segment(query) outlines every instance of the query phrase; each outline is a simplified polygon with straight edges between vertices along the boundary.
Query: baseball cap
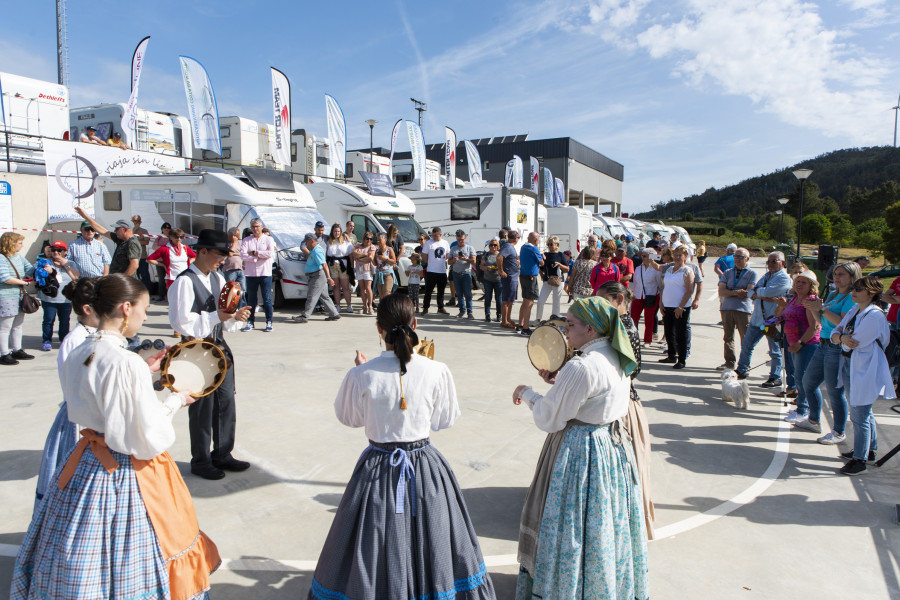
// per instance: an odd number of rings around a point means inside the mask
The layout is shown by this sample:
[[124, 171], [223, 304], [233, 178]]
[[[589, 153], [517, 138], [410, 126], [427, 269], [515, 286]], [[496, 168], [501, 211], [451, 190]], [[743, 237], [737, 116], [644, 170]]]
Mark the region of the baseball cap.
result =
[[83, 220], [79, 227], [79, 229], [81, 229], [92, 228], [92, 226], [87, 220]]
[[315, 227], [326, 227], [326, 223], [322, 221], [318, 221], [317, 223], [316, 221]]
[[51, 247], [63, 249], [67, 250], [68, 248], [67, 244], [63, 241], [61, 240], [57, 240], [51, 244]]
[[88, 126], [84, 129], [87, 131], [96, 131], [96, 128], [92, 126]]
[[727, 245], [726, 250], [737, 250], [737, 245], [733, 243], [731, 243]]
[[633, 236], [630, 235], [626, 235], [625, 238], [626, 241], [629, 242], [633, 241]]
[[313, 233], [307, 233], [304, 237], [303, 242], [305, 243], [311, 240], [318, 240], [317, 236]]
[[118, 228], [121, 227], [129, 229], [133, 229], [133, 223], [124, 219], [120, 219], [113, 224], [110, 228], [113, 231]]
[[818, 283], [817, 277], [814, 271], [810, 270], [807, 270], [802, 272], [795, 275], [795, 279], [800, 277], [804, 277], [808, 279], [812, 282]]

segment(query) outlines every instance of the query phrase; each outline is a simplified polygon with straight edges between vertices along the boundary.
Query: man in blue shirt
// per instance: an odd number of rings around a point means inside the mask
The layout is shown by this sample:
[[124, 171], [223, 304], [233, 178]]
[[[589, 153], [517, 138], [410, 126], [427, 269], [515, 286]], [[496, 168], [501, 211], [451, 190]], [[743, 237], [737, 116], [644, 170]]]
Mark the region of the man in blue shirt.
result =
[[511, 320], [511, 308], [518, 295], [519, 271], [520, 273], [518, 255], [515, 246], [519, 238], [518, 232], [514, 230], [507, 232], [504, 228], [499, 231], [500, 247], [496, 265], [501, 279], [501, 327], [514, 330], [516, 326]]
[[733, 256], [737, 248], [736, 244], [730, 243], [726, 248], [726, 255], [718, 259], [714, 264], [714, 268], [716, 275], [721, 277], [724, 272], [729, 269], [734, 268], [735, 265]]
[[83, 221], [80, 226], [81, 236], [72, 241], [69, 245], [69, 259], [75, 266], [81, 277], [89, 277], [94, 278], [109, 274], [109, 267], [112, 260], [108, 250], [103, 242], [95, 237], [95, 231], [88, 221]]
[[734, 334], [737, 329], [742, 341], [748, 328], [753, 305], [749, 297], [750, 293], [757, 281], [757, 274], [748, 266], [749, 252], [746, 248], [737, 248], [733, 255], [734, 268], [726, 270], [720, 277], [718, 287], [718, 294], [721, 300], [720, 313], [722, 318], [725, 362], [716, 369], [718, 370], [735, 369], [736, 362]]
[[521, 248], [519, 256], [521, 268], [520, 283], [523, 298], [519, 316], [519, 325], [522, 334], [527, 336], [531, 334], [530, 323], [530, 316], [533, 303], [539, 298], [538, 281], [540, 268], [545, 263], [538, 247], [539, 236], [535, 231], [528, 234], [527, 243]]
[[[765, 320], [774, 317], [777, 306], [775, 299], [786, 295], [791, 288], [792, 282], [784, 267], [785, 259], [782, 252], [772, 252], [767, 257], [767, 272], [749, 292], [749, 297], [754, 303], [754, 308], [750, 321], [749, 327], [742, 340], [741, 352], [736, 371], [740, 379], [746, 378], [755, 346], [765, 335]], [[767, 336], [771, 361], [769, 378], [761, 386], [768, 388], [782, 386], [781, 376], [783, 357], [779, 340], [777, 335]]]
[[335, 321], [340, 319], [339, 313], [328, 294], [328, 286], [334, 283], [327, 264], [325, 251], [319, 243], [316, 234], [308, 233], [304, 238], [304, 244], [308, 252], [308, 256], [305, 271], [308, 281], [307, 296], [303, 311], [298, 315], [293, 317], [294, 322], [307, 323], [309, 314], [320, 300], [325, 306], [330, 316], [324, 320], [329, 321]]

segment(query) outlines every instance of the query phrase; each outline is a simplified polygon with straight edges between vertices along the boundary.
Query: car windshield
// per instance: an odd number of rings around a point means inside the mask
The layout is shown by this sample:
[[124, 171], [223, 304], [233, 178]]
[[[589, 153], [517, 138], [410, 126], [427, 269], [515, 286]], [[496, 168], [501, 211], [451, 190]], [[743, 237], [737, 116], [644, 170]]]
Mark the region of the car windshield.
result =
[[398, 228], [399, 234], [406, 244], [417, 240], [420, 234], [427, 234], [414, 218], [408, 215], [375, 215], [376, 218], [386, 231], [388, 227], [387, 223], [391, 222]]
[[315, 223], [323, 219], [317, 210], [289, 207], [256, 206], [250, 210], [250, 217], [243, 220], [247, 227], [251, 218], [257, 217], [261, 219], [264, 226], [268, 228], [276, 242], [276, 246], [280, 250], [301, 246], [305, 235], [314, 231]]

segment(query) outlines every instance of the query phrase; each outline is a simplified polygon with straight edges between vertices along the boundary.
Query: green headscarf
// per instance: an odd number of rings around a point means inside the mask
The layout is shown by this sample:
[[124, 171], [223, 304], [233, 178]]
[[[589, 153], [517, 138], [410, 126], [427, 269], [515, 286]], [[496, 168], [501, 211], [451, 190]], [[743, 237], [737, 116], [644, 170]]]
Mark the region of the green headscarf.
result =
[[602, 337], [609, 337], [612, 346], [619, 356], [620, 366], [628, 377], [638, 366], [627, 332], [620, 318], [618, 310], [602, 297], [595, 296], [576, 300], [570, 309], [574, 316], [591, 327]]

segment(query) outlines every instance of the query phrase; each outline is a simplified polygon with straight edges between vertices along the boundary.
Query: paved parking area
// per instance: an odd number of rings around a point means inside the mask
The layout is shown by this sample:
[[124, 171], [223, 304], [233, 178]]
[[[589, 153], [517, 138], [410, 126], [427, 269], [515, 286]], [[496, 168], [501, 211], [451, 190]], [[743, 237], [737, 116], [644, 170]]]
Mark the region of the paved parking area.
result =
[[[637, 385], [648, 413], [653, 441], [652, 480], [659, 538], [650, 544], [653, 598], [801, 598], [805, 597], [900, 598], [898, 522], [900, 457], [855, 479], [838, 475], [840, 447], [818, 445], [814, 434], [792, 429], [780, 419], [786, 409], [773, 393], [758, 387], [768, 371], [765, 366], [752, 371], [752, 405], [744, 412], [720, 401], [716, 366], [723, 361], [714, 288], [708, 285], [702, 306], [693, 316], [693, 354], [682, 372], [656, 363], [660, 351], [647, 352]], [[344, 427], [335, 419], [331, 402], [357, 348], [371, 356], [381, 351], [373, 317], [353, 313], [332, 324], [317, 316], [305, 325], [286, 322], [300, 307], [290, 305], [276, 314], [275, 331], [230, 334], [229, 341], [237, 358], [238, 422], [236, 457], [253, 462], [252, 469], [213, 483], [190, 475], [186, 410], [175, 417], [179, 438], [170, 452], [179, 463], [196, 504], [201, 525], [217, 543], [226, 564], [213, 577], [212, 596], [217, 599], [268, 599], [305, 597], [318, 555], [345, 485], [366, 442], [364, 431]], [[464, 414], [456, 426], [431, 437], [451, 463], [462, 487], [500, 599], [513, 597], [517, 568], [515, 561], [518, 518], [544, 436], [533, 424], [527, 407], [512, 405], [511, 392], [519, 382], [546, 389], [527, 359], [525, 338], [484, 323], [432, 315], [420, 321], [420, 333], [436, 341], [436, 358], [451, 365]], [[16, 550], [28, 526], [42, 445], [60, 400], [54, 350], [26, 363], [0, 371], [0, 412], [6, 425], [0, 444], [0, 502], [5, 510], [0, 530], [0, 595], [6, 597]], [[900, 441], [900, 416], [886, 402], [876, 407], [881, 455]], [[164, 305], [154, 305], [142, 336], [172, 341]], [[26, 318], [26, 348], [40, 347], [40, 314]], [[767, 357], [757, 352], [755, 366]]]

